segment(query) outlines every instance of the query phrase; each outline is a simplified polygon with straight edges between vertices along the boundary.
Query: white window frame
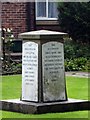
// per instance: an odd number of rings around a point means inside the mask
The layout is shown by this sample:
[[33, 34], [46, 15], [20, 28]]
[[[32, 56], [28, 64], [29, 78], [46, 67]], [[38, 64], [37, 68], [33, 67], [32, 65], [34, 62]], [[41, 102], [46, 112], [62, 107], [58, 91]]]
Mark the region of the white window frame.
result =
[[35, 0], [36, 6], [36, 11], [35, 9], [36, 13], [36, 20], [58, 20], [58, 18], [48, 18], [48, 0], [46, 0], [46, 17], [37, 17], [37, 0]]

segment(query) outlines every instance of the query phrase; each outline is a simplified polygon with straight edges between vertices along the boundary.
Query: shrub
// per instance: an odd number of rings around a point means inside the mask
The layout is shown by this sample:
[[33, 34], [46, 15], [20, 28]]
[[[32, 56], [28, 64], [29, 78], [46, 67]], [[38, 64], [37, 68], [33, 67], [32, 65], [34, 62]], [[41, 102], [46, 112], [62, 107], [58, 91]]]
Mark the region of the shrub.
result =
[[2, 74], [18, 74], [22, 73], [22, 64], [20, 63], [14, 62], [10, 63], [7, 61], [3, 61], [2, 66]]
[[70, 59], [82, 57], [87, 58], [89, 61], [90, 57], [89, 51], [90, 49], [90, 45], [86, 43], [78, 43], [71, 40], [67, 40], [69, 41], [65, 41], [64, 44], [64, 51], [65, 59]]
[[88, 17], [90, 12], [90, 2], [59, 2], [58, 9], [58, 13], [59, 13], [58, 17], [60, 25], [60, 26], [62, 30], [63, 31], [68, 33], [70, 37], [72, 37], [73, 40], [76, 41], [90, 42], [89, 40], [90, 38], [90, 34], [89, 36], [90, 32], [89, 33], [90, 25], [90, 18]]
[[69, 40], [67, 41], [65, 41], [64, 47], [64, 51], [65, 55], [64, 53], [65, 57], [65, 70], [68, 71], [90, 71], [89, 68], [90, 70], [90, 64], [89, 66], [90, 60], [90, 56], [89, 52], [90, 46], [88, 44], [84, 43], [77, 43], [71, 40], [72, 41]]
[[90, 69], [88, 67], [89, 63], [87, 62], [89, 62], [86, 58], [82, 57], [78, 58], [71, 59], [69, 60], [70, 59], [65, 59], [65, 70], [68, 71], [88, 71]]

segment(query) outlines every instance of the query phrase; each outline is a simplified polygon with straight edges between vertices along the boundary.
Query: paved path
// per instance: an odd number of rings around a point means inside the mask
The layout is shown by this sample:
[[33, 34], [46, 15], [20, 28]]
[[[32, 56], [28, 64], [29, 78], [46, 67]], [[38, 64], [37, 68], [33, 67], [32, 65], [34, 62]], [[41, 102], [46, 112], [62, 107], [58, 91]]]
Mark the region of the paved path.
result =
[[74, 72], [65, 72], [66, 76], [72, 76], [79, 77], [83, 77], [90, 78], [90, 71], [89, 73], [87, 72], [76, 72], [72, 71]]

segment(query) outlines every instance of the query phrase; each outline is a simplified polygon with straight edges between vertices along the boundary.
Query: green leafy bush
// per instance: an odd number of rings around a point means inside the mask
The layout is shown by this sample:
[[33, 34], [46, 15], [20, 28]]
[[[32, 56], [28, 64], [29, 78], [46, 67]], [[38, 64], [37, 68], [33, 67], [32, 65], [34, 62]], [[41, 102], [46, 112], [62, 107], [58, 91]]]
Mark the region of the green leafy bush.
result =
[[2, 64], [2, 74], [18, 74], [22, 73], [22, 64], [20, 63], [15, 62], [9, 63], [8, 61], [4, 61]]
[[72, 59], [68, 60], [70, 59], [65, 59], [65, 70], [68, 71], [88, 71], [89, 69], [89, 65], [88, 67], [89, 64], [87, 59], [83, 57], [79, 57], [81, 58], [76, 58]]
[[77, 42], [79, 43], [72, 41], [74, 40], [67, 40], [69, 41], [65, 41], [64, 44], [64, 51], [65, 59], [70, 59], [82, 57], [87, 58], [89, 61], [90, 57], [89, 51], [90, 49], [90, 45], [86, 43], [81, 43]]
[[78, 43], [68, 40], [69, 41], [65, 41], [64, 48], [65, 62], [65, 70], [68, 71], [90, 71], [89, 68], [90, 70], [90, 64], [89, 66], [90, 60], [90, 56], [89, 52], [90, 46], [88, 44], [84, 43]]

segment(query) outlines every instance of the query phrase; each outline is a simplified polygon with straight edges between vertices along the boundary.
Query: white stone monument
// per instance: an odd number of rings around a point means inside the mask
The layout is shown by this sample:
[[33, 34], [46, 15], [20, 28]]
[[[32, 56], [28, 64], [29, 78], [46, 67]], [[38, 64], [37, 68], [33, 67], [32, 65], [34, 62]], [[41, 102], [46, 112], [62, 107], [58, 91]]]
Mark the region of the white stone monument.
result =
[[67, 99], [66, 89], [66, 85], [64, 73], [64, 60], [63, 41], [63, 37], [67, 34], [60, 32], [56, 32], [44, 30], [40, 30], [38, 31], [28, 32], [19, 34], [19, 38], [22, 38], [23, 42], [22, 64], [22, 95], [21, 99], [1, 100], [0, 101], [0, 109], [3, 110], [13, 111], [18, 112], [30, 114], [36, 114], [58, 112], [65, 112], [81, 110], [90, 110], [90, 101], [86, 100]]
[[66, 89], [64, 70], [64, 57], [63, 38], [66, 34], [66, 33], [50, 31], [46, 30], [41, 30], [37, 31], [22, 33], [18, 36], [23, 39], [23, 46], [22, 59], [22, 98], [20, 98], [24, 101], [37, 102], [48, 102], [63, 101], [67, 100]]

